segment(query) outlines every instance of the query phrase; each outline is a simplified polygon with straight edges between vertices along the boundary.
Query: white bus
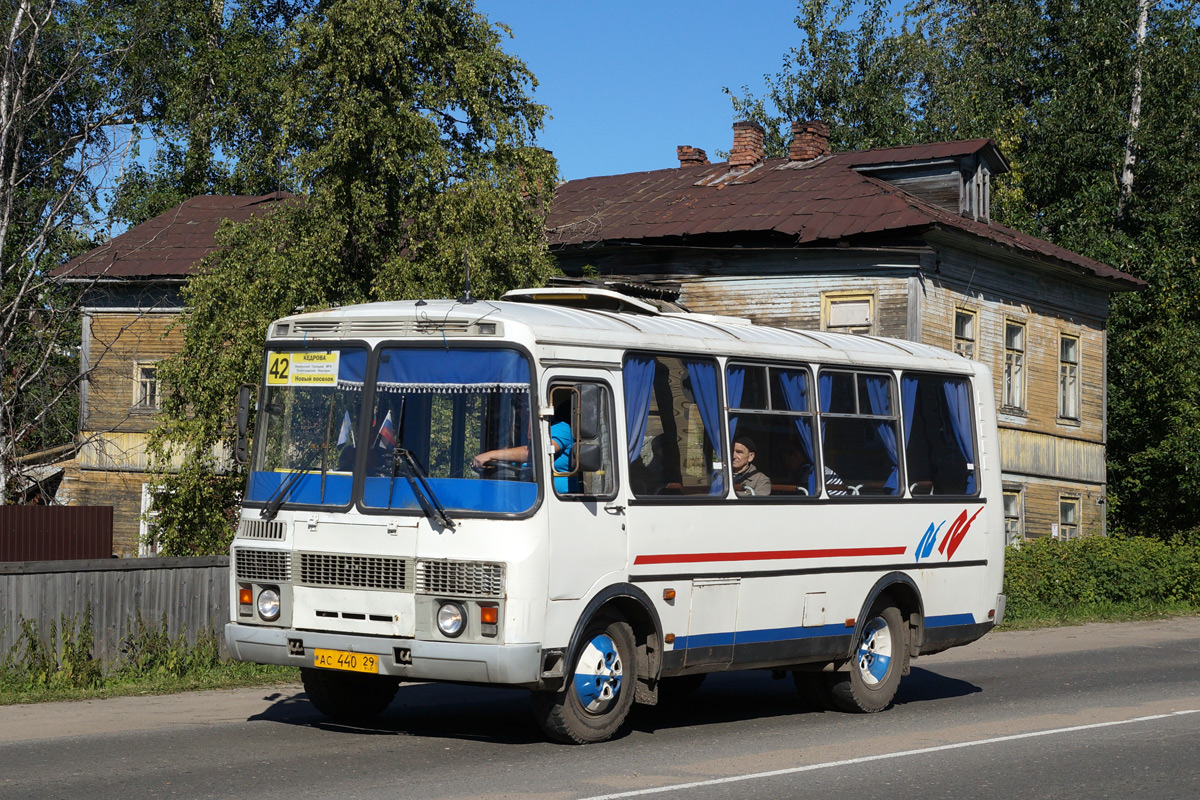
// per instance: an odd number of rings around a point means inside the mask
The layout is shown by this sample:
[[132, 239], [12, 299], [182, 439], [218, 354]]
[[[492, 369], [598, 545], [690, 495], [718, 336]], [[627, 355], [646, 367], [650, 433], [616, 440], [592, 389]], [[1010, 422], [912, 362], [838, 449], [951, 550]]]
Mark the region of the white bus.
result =
[[[1004, 523], [992, 379], [985, 366], [939, 349], [906, 341], [756, 326], [738, 318], [691, 314], [604, 287], [510, 291], [501, 301], [417, 301], [370, 304], [284, 317], [269, 328], [244, 508], [231, 552], [231, 616], [225, 639], [235, 659], [300, 667], [307, 695], [319, 711], [335, 719], [366, 721], [388, 707], [401, 680], [444, 681], [531, 689], [534, 713], [549, 738], [576, 743], [604, 741], [620, 728], [632, 705], [693, 689], [708, 672], [753, 668], [792, 671], [798, 688], [848, 710], [875, 712], [889, 706], [912, 658], [976, 640], [1003, 619]], [[249, 411], [243, 391], [242, 431]]]

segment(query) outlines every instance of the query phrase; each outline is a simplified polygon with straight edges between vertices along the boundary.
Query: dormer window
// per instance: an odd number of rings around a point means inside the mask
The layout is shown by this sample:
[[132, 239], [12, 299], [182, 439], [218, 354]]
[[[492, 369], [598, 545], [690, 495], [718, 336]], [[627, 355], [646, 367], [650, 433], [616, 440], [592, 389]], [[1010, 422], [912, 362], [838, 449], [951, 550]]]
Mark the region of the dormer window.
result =
[[990, 221], [990, 185], [991, 173], [986, 163], [979, 163], [973, 171], [969, 172], [965, 170], [960, 173], [962, 184], [960, 188], [960, 214], [985, 223]]

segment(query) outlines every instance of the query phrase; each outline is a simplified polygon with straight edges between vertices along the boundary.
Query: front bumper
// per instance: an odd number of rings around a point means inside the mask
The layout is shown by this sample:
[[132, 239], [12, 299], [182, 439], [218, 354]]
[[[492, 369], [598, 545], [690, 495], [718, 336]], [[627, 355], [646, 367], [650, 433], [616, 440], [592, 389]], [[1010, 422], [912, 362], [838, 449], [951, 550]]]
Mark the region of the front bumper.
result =
[[313, 668], [314, 649], [319, 648], [378, 655], [381, 673], [411, 680], [430, 680], [464, 682], [532, 687], [538, 684], [540, 677], [541, 646], [534, 644], [509, 645], [430, 641], [293, 630], [228, 623], [224, 629], [227, 649], [234, 659], [256, 663]]

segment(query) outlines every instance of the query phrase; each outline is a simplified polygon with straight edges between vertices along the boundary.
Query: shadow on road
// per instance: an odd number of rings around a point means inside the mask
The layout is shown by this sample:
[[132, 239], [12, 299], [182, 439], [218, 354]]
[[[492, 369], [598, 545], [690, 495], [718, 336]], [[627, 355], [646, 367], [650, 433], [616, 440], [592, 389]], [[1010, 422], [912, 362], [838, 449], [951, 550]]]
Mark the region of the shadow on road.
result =
[[[402, 684], [392, 705], [370, 725], [351, 725], [333, 722], [315, 710], [303, 692], [274, 695], [272, 706], [249, 720], [301, 726], [356, 735], [377, 736], [412, 736], [484, 741], [499, 744], [529, 744], [545, 741], [531, 714], [528, 692], [498, 688], [421, 683]], [[776, 680], [768, 670], [713, 673], [696, 692], [686, 698], [652, 707], [634, 706], [627, 729], [646, 733], [702, 725], [709, 725], [820, 712], [800, 698], [789, 674]], [[983, 691], [978, 685], [915, 667], [902, 682], [894, 703], [902, 705], [964, 696]]]

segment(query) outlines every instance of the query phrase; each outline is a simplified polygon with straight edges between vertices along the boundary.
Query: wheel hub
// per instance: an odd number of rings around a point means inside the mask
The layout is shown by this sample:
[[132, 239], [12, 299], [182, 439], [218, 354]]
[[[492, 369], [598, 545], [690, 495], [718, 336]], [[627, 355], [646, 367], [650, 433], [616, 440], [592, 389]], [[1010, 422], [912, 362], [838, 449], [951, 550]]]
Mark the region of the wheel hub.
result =
[[623, 677], [623, 666], [614, 641], [606, 634], [599, 634], [588, 642], [579, 656], [574, 673], [574, 688], [581, 706], [590, 714], [603, 714], [619, 695]]
[[894, 654], [892, 638], [886, 621], [877, 616], [867, 624], [857, 654], [858, 669], [865, 684], [873, 686], [882, 682], [887, 675], [891, 660]]

